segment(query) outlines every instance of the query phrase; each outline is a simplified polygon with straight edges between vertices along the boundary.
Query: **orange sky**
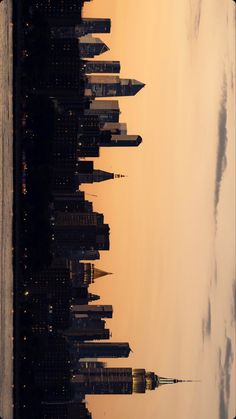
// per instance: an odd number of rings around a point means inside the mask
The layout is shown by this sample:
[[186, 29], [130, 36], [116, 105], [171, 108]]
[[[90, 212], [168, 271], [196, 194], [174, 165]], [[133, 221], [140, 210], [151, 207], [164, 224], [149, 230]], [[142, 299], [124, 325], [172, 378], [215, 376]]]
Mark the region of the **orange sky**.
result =
[[[229, 317], [228, 309], [234, 265], [234, 203], [233, 194], [235, 166], [234, 155], [234, 92], [227, 96], [228, 165], [221, 193], [224, 199], [219, 209], [219, 235], [215, 236], [214, 198], [219, 110], [221, 101], [224, 73], [229, 86], [235, 66], [234, 61], [233, 2], [223, 1], [202, 2], [200, 26], [197, 25], [201, 2], [195, 1], [172, 2], [149, 0], [145, 8], [142, 0], [95, 0], [86, 6], [84, 16], [110, 17], [112, 21], [112, 34], [100, 36], [111, 49], [100, 58], [120, 60], [122, 67], [121, 76], [135, 78], [147, 84], [136, 97], [119, 99], [121, 110], [121, 122], [127, 122], [129, 134], [141, 134], [144, 143], [137, 149], [110, 149], [101, 151], [101, 157], [95, 160], [96, 168], [126, 174], [127, 178], [84, 187], [87, 192], [99, 196], [93, 199], [95, 210], [103, 213], [111, 228], [111, 251], [101, 253], [101, 259], [96, 265], [115, 274], [97, 281], [92, 290], [102, 296], [101, 302], [114, 305], [114, 318], [109, 323], [114, 341], [129, 341], [134, 352], [128, 360], [116, 360], [109, 364], [147, 368], [168, 376], [203, 378], [204, 384], [165, 389], [143, 396], [101, 397], [95, 396], [87, 399], [96, 419], [104, 417], [128, 419], [134, 412], [136, 419], [157, 417], [164, 418], [177, 417], [183, 419], [191, 417], [205, 419], [216, 418], [218, 414], [218, 400], [216, 360], [216, 345], [223, 345], [225, 336], [223, 324], [212, 336], [212, 346], [204, 347], [202, 340], [202, 323], [210, 294], [215, 318], [219, 323]], [[225, 317], [219, 314], [218, 288], [211, 288], [215, 270], [215, 257], [223, 254], [219, 263], [221, 275], [231, 279], [221, 290], [225, 303]], [[235, 399], [230, 400], [232, 416]]]

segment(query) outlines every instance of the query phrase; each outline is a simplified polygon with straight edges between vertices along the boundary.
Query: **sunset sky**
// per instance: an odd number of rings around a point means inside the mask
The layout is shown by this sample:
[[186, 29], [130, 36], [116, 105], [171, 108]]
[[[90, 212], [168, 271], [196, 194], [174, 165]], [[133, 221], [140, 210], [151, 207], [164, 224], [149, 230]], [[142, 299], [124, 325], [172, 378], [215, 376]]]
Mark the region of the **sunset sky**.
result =
[[114, 318], [108, 322], [114, 341], [129, 341], [133, 352], [129, 359], [109, 361], [109, 365], [145, 368], [164, 376], [199, 379], [202, 383], [178, 385], [150, 392], [145, 395], [88, 397], [88, 406], [96, 419], [130, 419], [133, 415], [135, 419], [174, 418], [189, 419], [232, 418], [235, 414], [235, 380], [233, 372], [235, 368], [235, 214], [235, 3], [231, 0], [185, 0], [169, 2], [165, 0], [95, 0], [85, 6], [84, 17], [110, 17], [112, 21], [112, 34], [100, 36], [111, 50], [97, 59], [121, 60], [121, 77], [138, 79], [147, 85], [134, 97], [120, 98], [121, 122], [128, 122], [128, 133], [142, 135], [143, 143], [136, 149], [102, 149], [100, 158], [95, 160], [95, 167], [128, 176], [92, 186], [86, 185], [87, 199], [94, 201], [94, 210], [104, 213], [106, 222], [110, 224], [110, 252], [101, 252], [101, 260], [95, 265], [114, 274], [97, 280], [91, 291], [101, 295], [101, 303], [114, 305]]

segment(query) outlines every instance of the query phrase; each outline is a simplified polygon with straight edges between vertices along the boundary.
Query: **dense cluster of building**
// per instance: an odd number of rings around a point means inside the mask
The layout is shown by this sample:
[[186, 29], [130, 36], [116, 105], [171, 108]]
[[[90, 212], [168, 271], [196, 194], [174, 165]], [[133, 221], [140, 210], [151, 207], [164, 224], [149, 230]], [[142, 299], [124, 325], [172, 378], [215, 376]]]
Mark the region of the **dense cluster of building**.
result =
[[[33, 374], [34, 389], [37, 394], [40, 417], [44, 419], [68, 419], [91, 418], [84, 401], [86, 394], [121, 394], [144, 393], [161, 385], [179, 381], [160, 377], [143, 369], [121, 368], [108, 368], [99, 358], [129, 357], [130, 348], [128, 343], [110, 342], [110, 331], [106, 327], [105, 319], [112, 318], [113, 306], [94, 303], [100, 297], [89, 292], [89, 287], [97, 278], [109, 274], [96, 268], [92, 262], [100, 257], [99, 251], [109, 250], [109, 226], [104, 221], [104, 215], [94, 212], [92, 204], [79, 189], [81, 184], [105, 181], [117, 176], [94, 167], [93, 161], [83, 159], [98, 157], [101, 147], [138, 147], [142, 140], [139, 135], [128, 135], [126, 123], [121, 123], [118, 100], [104, 98], [134, 95], [145, 85], [135, 80], [119, 78], [120, 63], [116, 61], [94, 61], [94, 57], [109, 49], [94, 33], [110, 33], [111, 23], [109, 19], [81, 18], [83, 0], [27, 0], [29, 18], [25, 25], [25, 32], [29, 38], [33, 34], [38, 21], [44, 22], [44, 47], [47, 53], [41, 74], [29, 81], [29, 92], [48, 96], [54, 108], [54, 125], [52, 139], [52, 160], [53, 174], [51, 184], [52, 201], [50, 208], [52, 263], [46, 268], [39, 270], [28, 269], [25, 273], [22, 317], [31, 337], [22, 333], [23, 343], [38, 350], [32, 354], [22, 352], [22, 363], [30, 367], [30, 380]], [[35, 134], [33, 129], [27, 128], [24, 135], [27, 140], [32, 140]], [[27, 386], [22, 377], [21, 391], [22, 401], [27, 393]], [[30, 55], [30, 47], [25, 46], [22, 56], [26, 63]], [[27, 412], [27, 402], [21, 408]], [[23, 412], [21, 417], [31, 417]], [[24, 372], [25, 381], [29, 376]]]

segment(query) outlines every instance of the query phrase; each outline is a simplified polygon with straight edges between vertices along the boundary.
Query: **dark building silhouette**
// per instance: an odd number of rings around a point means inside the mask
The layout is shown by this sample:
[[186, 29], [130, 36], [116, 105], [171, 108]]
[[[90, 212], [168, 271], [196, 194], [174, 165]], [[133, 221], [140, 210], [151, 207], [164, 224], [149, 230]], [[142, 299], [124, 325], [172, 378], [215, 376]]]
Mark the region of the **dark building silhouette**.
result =
[[100, 258], [100, 254], [98, 250], [94, 250], [90, 249], [89, 250], [83, 249], [78, 249], [72, 248], [71, 250], [68, 246], [67, 248], [64, 248], [64, 253], [59, 251], [64, 257], [70, 259], [89, 260], [99, 260]]
[[57, 196], [54, 200], [54, 207], [55, 211], [66, 212], [74, 212], [87, 213], [91, 213], [92, 211], [92, 202], [85, 200], [81, 200], [79, 196], [75, 193], [65, 198], [64, 196]]
[[83, 60], [81, 66], [82, 72], [83, 70], [85, 74], [94, 73], [120, 73], [120, 62], [118, 61], [89, 61]]
[[86, 251], [87, 250], [109, 250], [109, 227], [106, 223], [101, 225], [95, 225], [63, 226], [54, 226], [54, 232], [53, 236], [55, 243], [55, 251], [57, 255], [63, 254], [67, 257], [71, 259], [78, 257], [79, 252], [82, 250]]
[[123, 342], [115, 343], [117, 342], [105, 343], [91, 342], [89, 343], [80, 343], [78, 346], [78, 354], [80, 358], [109, 358], [128, 357], [130, 353], [131, 350], [128, 343], [121, 343]]
[[102, 340], [109, 339], [110, 337], [110, 333], [109, 329], [80, 329], [76, 328], [70, 328], [64, 331], [63, 334], [68, 339], [72, 341], [75, 340], [75, 341], [96, 340]]
[[162, 385], [182, 382], [182, 380], [172, 379], [160, 377], [152, 372], [148, 372], [144, 369], [120, 368], [85, 368], [87, 369], [82, 369], [72, 377], [72, 384], [75, 394], [83, 391], [87, 394], [121, 394], [144, 393], [148, 390], [153, 390]]
[[120, 113], [119, 104], [117, 100], [95, 100], [91, 101], [89, 109], [85, 109], [84, 114], [86, 116], [98, 116], [99, 122], [103, 124], [103, 123], [108, 122], [119, 122], [119, 117]]
[[44, 403], [41, 408], [42, 416], [43, 419], [92, 419], [92, 415], [91, 414], [88, 410], [85, 404], [86, 403], [73, 401], [70, 400], [63, 403], [52, 402], [50, 403]]
[[70, 262], [69, 260], [70, 274], [71, 278], [74, 285], [75, 286], [84, 286], [88, 287], [89, 285], [93, 283], [99, 278], [111, 274], [108, 272], [106, 272], [95, 267], [94, 264], [88, 263], [81, 263], [80, 261], [76, 260], [71, 260]]
[[100, 55], [105, 52], [109, 50], [109, 48], [101, 39], [96, 37], [92, 37], [91, 35], [86, 35], [80, 38], [79, 39], [79, 43], [80, 57], [83, 58], [93, 58], [98, 55]]
[[94, 165], [92, 161], [81, 161], [78, 163], [77, 170], [77, 177], [78, 185], [82, 184], [83, 183], [90, 183], [99, 182], [107, 180], [113, 179], [116, 177], [120, 177], [120, 175], [117, 175], [101, 170], [94, 169]]
[[55, 19], [51, 20], [51, 36], [55, 38], [77, 38], [88, 34], [97, 33], [110, 33], [111, 25], [111, 20], [106, 18], [83, 18], [79, 24], [76, 18], [67, 18], [65, 22], [62, 23], [61, 19]]
[[36, 0], [34, 3], [33, 1], [31, 7], [33, 12], [37, 12], [46, 17], [51, 17], [60, 18], [64, 19], [70, 17], [79, 19], [79, 23], [81, 16], [81, 11], [85, 1], [91, 1], [89, 0], [49, 0], [51, 1], [45, 0]]
[[71, 310], [74, 314], [81, 315], [85, 315], [91, 318], [95, 319], [108, 318], [112, 318], [113, 313], [113, 309], [111, 305], [73, 305], [71, 309]]
[[82, 212], [83, 213], [77, 212], [64, 212], [59, 211], [55, 212], [55, 218], [54, 222], [55, 226], [63, 227], [82, 226], [92, 226], [103, 225], [104, 219], [104, 218], [103, 214], [101, 214], [94, 212], [90, 212], [86, 213]]
[[103, 76], [99, 75], [88, 75], [86, 84], [85, 95], [86, 96], [94, 98], [99, 97], [129, 96], [133, 96], [137, 94], [144, 86], [144, 84], [136, 80], [132, 79], [122, 79], [118, 76], [107, 75]]

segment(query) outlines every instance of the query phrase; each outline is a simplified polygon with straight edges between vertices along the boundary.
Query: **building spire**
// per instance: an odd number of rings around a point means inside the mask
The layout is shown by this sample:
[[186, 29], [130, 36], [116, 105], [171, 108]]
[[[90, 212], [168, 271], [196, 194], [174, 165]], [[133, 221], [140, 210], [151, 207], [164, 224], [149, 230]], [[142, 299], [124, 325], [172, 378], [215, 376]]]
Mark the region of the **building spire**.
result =
[[198, 380], [185, 380], [181, 379], [169, 378], [157, 376], [158, 383], [158, 387], [159, 386], [167, 384], [171, 384], [191, 382], [201, 382]]
[[94, 279], [98, 279], [97, 278], [109, 275], [113, 274], [111, 272], [107, 272], [102, 270], [95, 267], [94, 268]]

